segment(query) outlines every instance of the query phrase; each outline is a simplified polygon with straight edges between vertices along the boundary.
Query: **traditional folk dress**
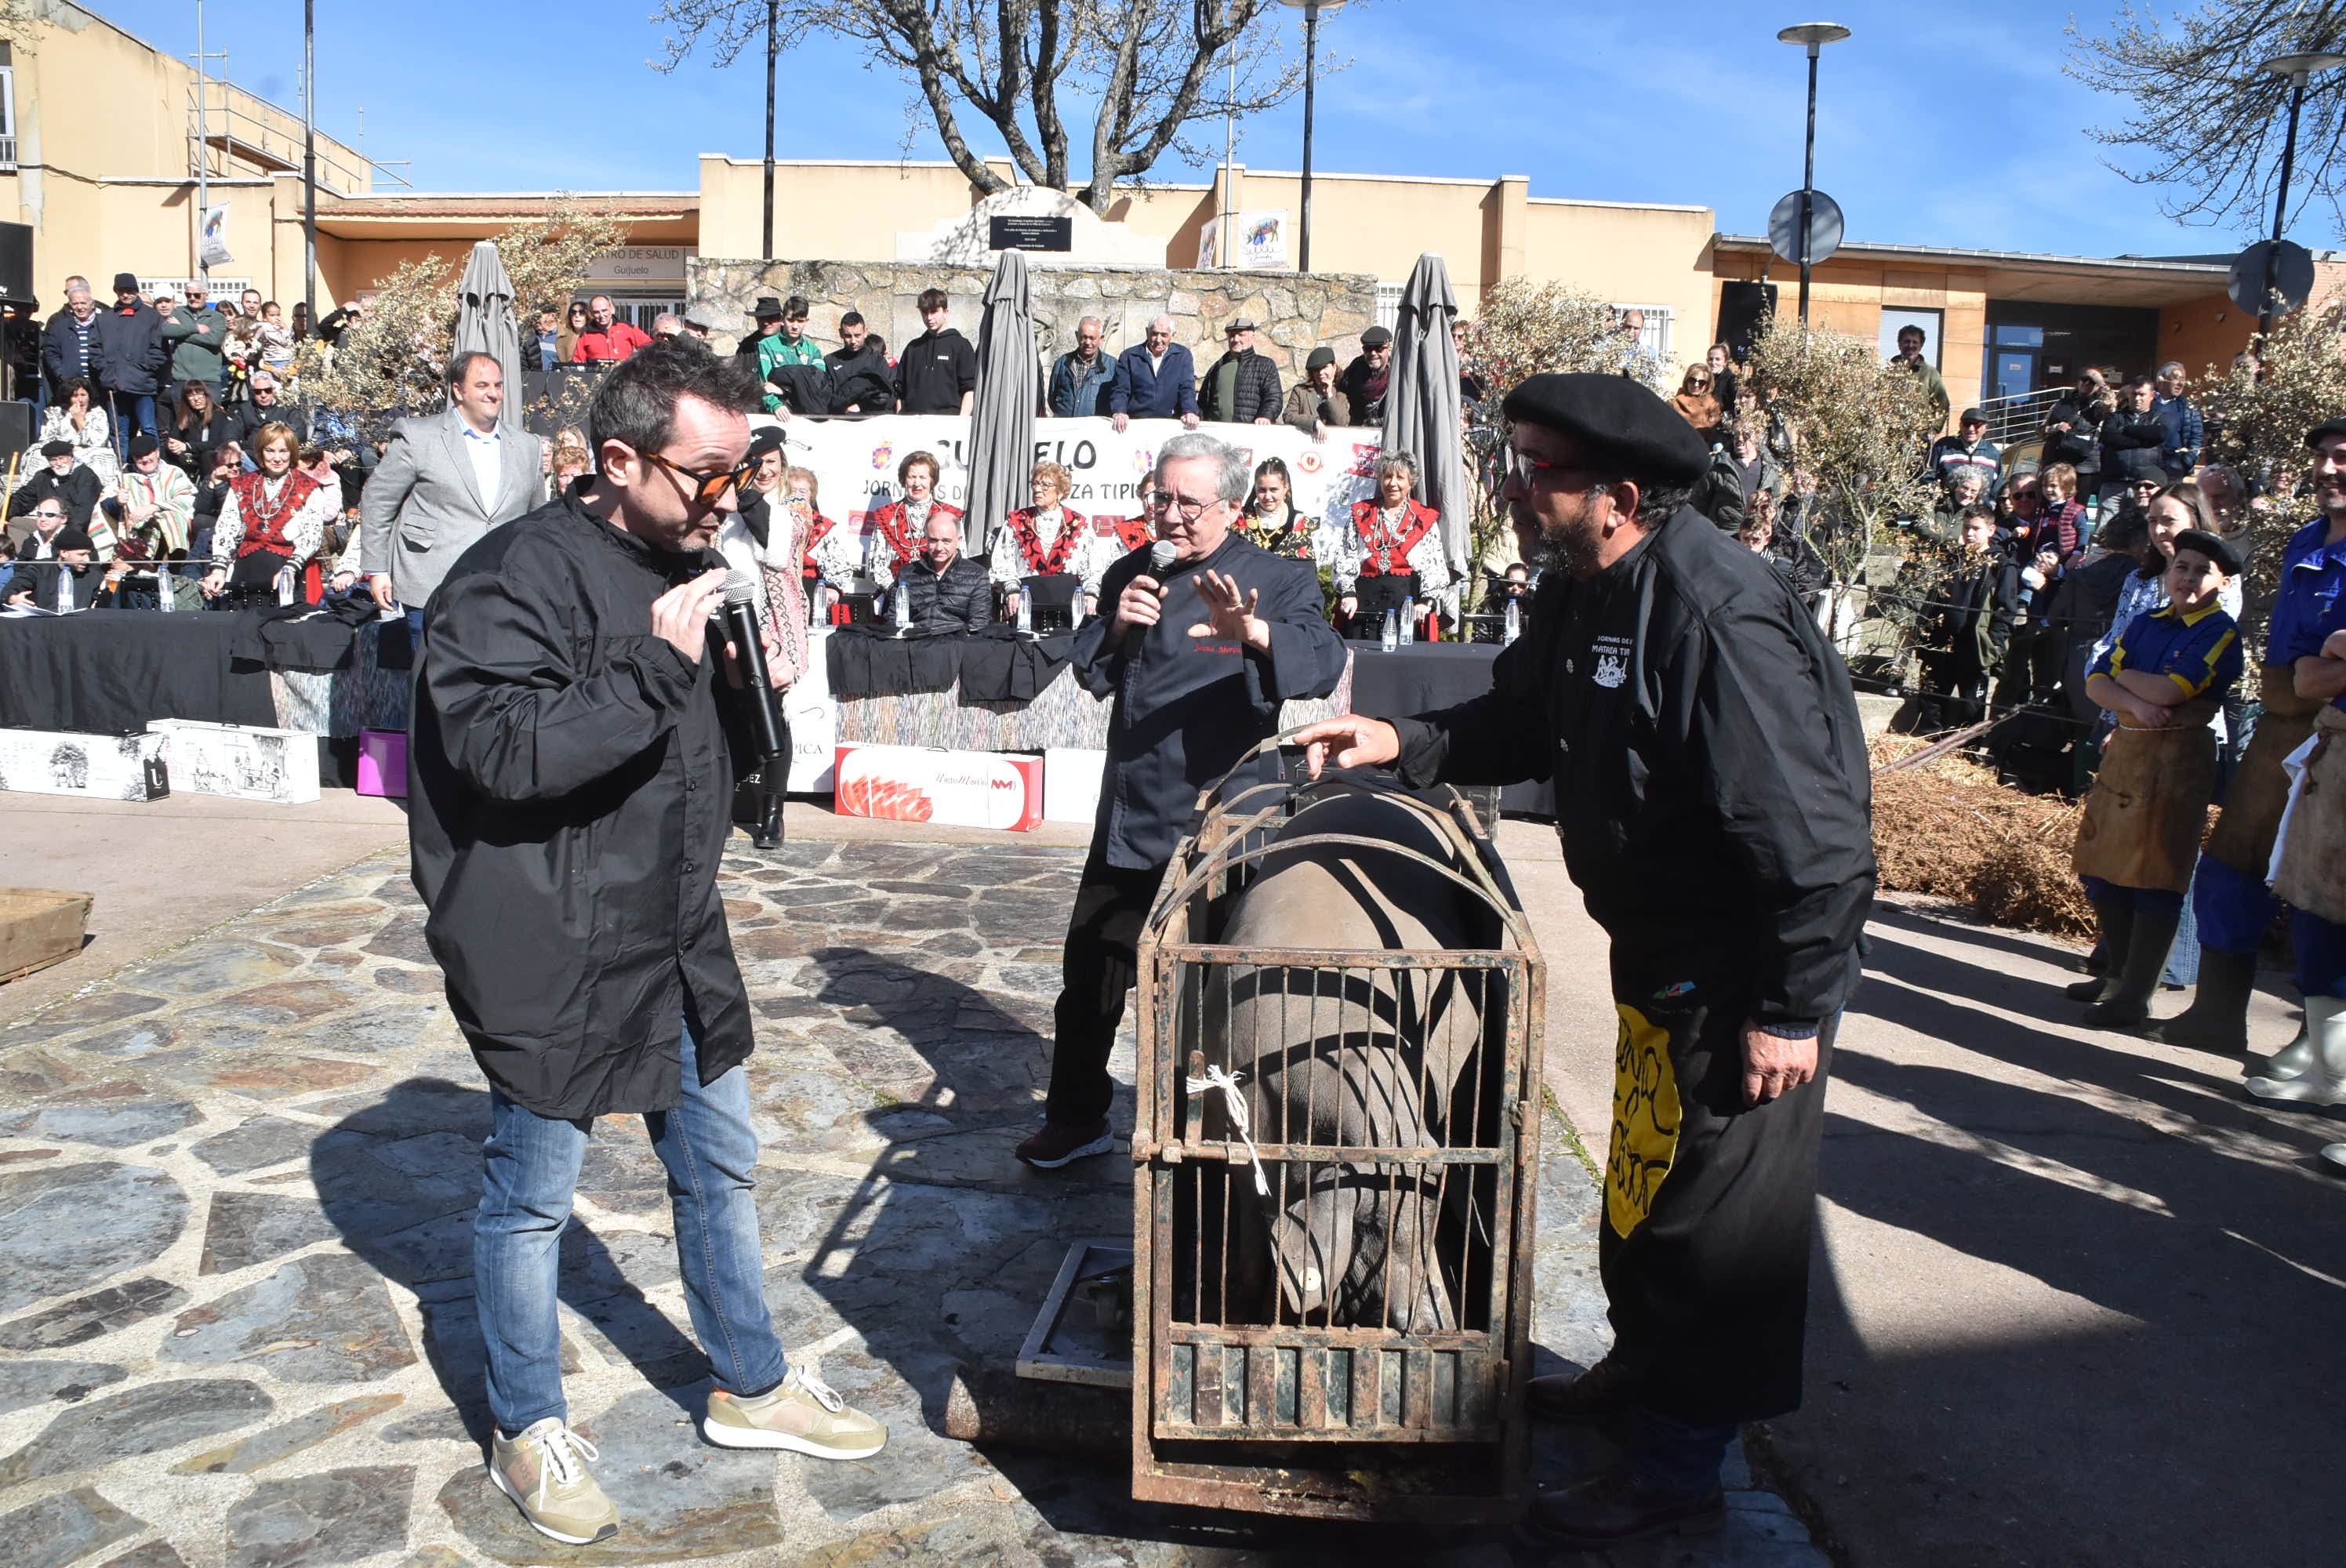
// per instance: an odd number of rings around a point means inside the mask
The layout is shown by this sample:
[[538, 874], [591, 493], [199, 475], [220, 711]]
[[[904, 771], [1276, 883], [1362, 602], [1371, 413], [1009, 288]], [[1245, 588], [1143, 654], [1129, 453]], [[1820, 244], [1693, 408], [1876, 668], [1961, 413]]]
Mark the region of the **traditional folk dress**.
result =
[[[228, 588], [252, 598], [276, 585], [280, 572], [291, 567], [297, 580], [293, 592], [305, 602], [316, 603], [322, 590], [315, 555], [340, 508], [339, 491], [322, 485], [307, 474], [295, 471], [273, 480], [256, 471], [231, 480], [214, 534], [212, 565], [229, 574]], [[294, 602], [280, 592], [280, 603]]]
[[1048, 509], [1022, 508], [1010, 514], [994, 551], [989, 573], [994, 585], [1015, 592], [1025, 578], [1066, 574], [1078, 577], [1086, 594], [1097, 594], [1101, 575], [1116, 557], [1098, 548], [1098, 535], [1083, 515], [1061, 504]]
[[[1349, 524], [1337, 540], [1333, 575], [1338, 595], [1388, 599], [1392, 606], [1408, 596], [1423, 605], [1453, 609], [1455, 596], [1452, 571], [1438, 532], [1439, 514], [1412, 499], [1387, 509], [1372, 499], [1353, 504]], [[1382, 627], [1382, 607], [1364, 603], [1348, 635], [1374, 636]], [[1364, 592], [1364, 584], [1377, 585]]]
[[932, 497], [923, 503], [900, 499], [867, 514], [863, 533], [832, 528], [813, 543], [812, 553], [825, 582], [843, 593], [852, 590], [853, 579], [871, 565], [873, 575], [892, 581], [917, 558], [926, 525], [933, 514], [941, 514], [960, 524], [964, 511]]
[[1270, 517], [1250, 512], [1241, 516], [1236, 529], [1240, 535], [1270, 554], [1305, 561], [1318, 561], [1319, 552], [1318, 528], [1315, 522], [1287, 506], [1280, 516]]

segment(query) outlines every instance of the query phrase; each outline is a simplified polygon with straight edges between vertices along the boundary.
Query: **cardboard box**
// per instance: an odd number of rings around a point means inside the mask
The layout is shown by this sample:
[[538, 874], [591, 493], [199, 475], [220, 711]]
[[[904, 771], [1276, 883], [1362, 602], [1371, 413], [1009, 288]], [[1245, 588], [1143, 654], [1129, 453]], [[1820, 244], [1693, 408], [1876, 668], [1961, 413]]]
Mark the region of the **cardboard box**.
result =
[[407, 776], [408, 737], [404, 731], [364, 729], [361, 731], [354, 792], [364, 795], [403, 799], [408, 793]]
[[192, 792], [283, 804], [313, 802], [321, 797], [317, 736], [311, 732], [179, 719], [158, 719], [148, 728], [166, 738], [165, 756], [178, 787]]
[[1103, 786], [1107, 752], [1103, 749], [1048, 747], [1044, 753], [1044, 820], [1089, 826], [1095, 823], [1099, 795]]
[[1012, 754], [844, 743], [836, 748], [833, 769], [835, 807], [842, 815], [1015, 831], [1029, 831], [1041, 819], [1045, 768], [1043, 758]]
[[0, 789], [99, 799], [142, 801], [163, 798], [170, 793], [163, 736], [150, 732], [128, 737], [0, 728]]

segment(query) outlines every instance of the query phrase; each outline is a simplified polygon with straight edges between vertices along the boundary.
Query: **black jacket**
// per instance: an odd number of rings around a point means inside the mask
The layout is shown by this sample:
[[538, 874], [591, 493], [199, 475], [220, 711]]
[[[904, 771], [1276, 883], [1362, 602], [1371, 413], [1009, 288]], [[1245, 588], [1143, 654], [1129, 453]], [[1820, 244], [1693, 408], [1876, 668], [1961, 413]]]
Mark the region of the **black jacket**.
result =
[[99, 346], [94, 354], [104, 389], [133, 395], [154, 394], [168, 378], [171, 346], [161, 335], [162, 319], [143, 299], [128, 312], [112, 306], [101, 306], [97, 313]]
[[942, 576], [933, 571], [924, 560], [917, 560], [898, 577], [907, 589], [913, 625], [919, 631], [975, 631], [992, 621], [992, 585], [986, 568], [966, 555], [956, 555]]
[[967, 339], [955, 329], [948, 327], [937, 332], [923, 332], [906, 344], [896, 365], [893, 387], [902, 413], [959, 413], [961, 393], [974, 390], [977, 362], [974, 350]]
[[1364, 351], [1353, 359], [1338, 377], [1337, 386], [1349, 399], [1353, 424], [1360, 426], [1382, 425], [1392, 364], [1389, 358], [1384, 372], [1372, 372]]
[[460, 557], [433, 597], [413, 702], [409, 792], [413, 881], [430, 912], [425, 932], [455, 1016], [490, 1081], [536, 1115], [565, 1119], [671, 1108], [680, 1101], [679, 1029], [690, 1009], [703, 1084], [740, 1064], [752, 1049], [751, 1018], [716, 885], [736, 773], [729, 705], [720, 708], [713, 654], [695, 662], [650, 632], [652, 600], [709, 565], [706, 555], [663, 553], [591, 515], [572, 493], [491, 532]]
[[[1345, 648], [1325, 619], [1321, 586], [1311, 564], [1276, 556], [1233, 535], [1204, 560], [1178, 565], [1166, 575], [1169, 592], [1155, 626], [1109, 644], [1110, 613], [1091, 619], [1077, 632], [1070, 662], [1086, 690], [1115, 701], [1093, 846], [1112, 867], [1137, 869], [1165, 866], [1191, 817], [1198, 792], [1219, 779], [1250, 748], [1276, 732], [1283, 700], [1326, 696], [1345, 670]], [[1270, 624], [1270, 647], [1266, 654], [1188, 635], [1188, 628], [1208, 618], [1196, 585], [1202, 569], [1218, 571], [1261, 596], [1253, 614]], [[1137, 551], [1108, 567], [1102, 577], [1098, 602], [1108, 607], [1149, 564], [1148, 552]], [[1274, 776], [1275, 757], [1259, 768], [1265, 777]]]
[[86, 528], [100, 496], [101, 484], [96, 473], [85, 465], [77, 465], [61, 478], [44, 465], [13, 494], [8, 503], [7, 516], [28, 516], [42, 501], [55, 496], [62, 500], [66, 509], [68, 527]]
[[2122, 408], [2104, 423], [2101, 433], [2101, 473], [2105, 484], [2138, 478], [2155, 479], [2163, 485], [2168, 481], [2160, 459], [2169, 436], [2167, 427], [2155, 412], [2137, 412]]
[[1868, 759], [1846, 667], [1776, 571], [1698, 514], [1683, 508], [1607, 569], [1584, 583], [1561, 571], [1545, 574], [1524, 636], [1494, 662], [1492, 691], [1456, 708], [1400, 722], [1402, 778], [1413, 784], [1555, 779], [1556, 799], [1577, 803], [1559, 826], [1568, 871], [1611, 941], [1615, 995], [1636, 1002], [1719, 987], [1760, 1025], [1814, 1026], [1842, 1008], [1857, 974], [1856, 947], [1874, 888]]
[[[70, 309], [58, 311], [48, 321], [42, 338], [42, 362], [53, 398], [58, 398], [65, 381], [85, 373], [80, 362], [81, 336], [73, 327]], [[102, 328], [99, 324], [103, 312], [96, 312], [89, 321], [87, 375], [94, 392], [97, 391], [103, 361]]]
[[1935, 589], [1933, 644], [1953, 655], [1953, 673], [1959, 678], [1974, 678], [1994, 673], [2009, 646], [2020, 600], [2018, 565], [2003, 555], [1992, 554], [1982, 561], [1958, 563], [1956, 571]]
[[1236, 357], [1237, 372], [1230, 408], [1221, 408], [1215, 392], [1222, 364], [1234, 357], [1227, 352], [1201, 373], [1198, 380], [1199, 415], [1204, 421], [1245, 423], [1259, 418], [1275, 421], [1280, 416], [1283, 392], [1277, 368], [1269, 358], [1251, 349]]
[[[2099, 473], [2101, 464], [2101, 435], [2107, 415], [2100, 412], [2103, 406], [2097, 402], [2082, 403], [2074, 395], [2058, 401], [2046, 417], [2041, 466], [2065, 462], [2076, 468], [2082, 478]], [[2049, 428], [2055, 423], [2066, 423], [2071, 428], [2063, 432]]]
[[831, 408], [836, 412], [883, 413], [894, 411], [893, 371], [887, 360], [885, 340], [875, 334], [868, 334], [861, 350], [852, 351], [843, 348], [828, 352], [823, 358], [831, 377]]

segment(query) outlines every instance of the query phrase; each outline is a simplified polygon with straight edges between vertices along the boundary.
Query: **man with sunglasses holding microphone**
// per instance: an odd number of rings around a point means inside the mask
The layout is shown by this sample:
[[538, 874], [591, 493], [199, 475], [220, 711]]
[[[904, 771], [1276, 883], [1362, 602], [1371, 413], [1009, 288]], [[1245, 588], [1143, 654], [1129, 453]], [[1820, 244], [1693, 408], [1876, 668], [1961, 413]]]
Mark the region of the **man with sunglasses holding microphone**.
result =
[[454, 563], [431, 601], [411, 729], [412, 867], [452, 1009], [492, 1087], [492, 1123], [474, 1238], [474, 1273], [495, 1428], [488, 1476], [540, 1533], [571, 1544], [602, 1541], [619, 1530], [617, 1512], [586, 1469], [596, 1448], [570, 1429], [561, 1385], [557, 1251], [595, 1117], [638, 1113], [668, 1173], [686, 1305], [716, 1380], [700, 1425], [709, 1442], [851, 1461], [879, 1452], [888, 1433], [802, 1369], [789, 1367], [762, 1296], [763, 1259], [752, 1193], [757, 1156], [743, 1064], [753, 1047], [751, 1015], [716, 886], [739, 756], [747, 757], [750, 728], [715, 686], [737, 678], [735, 653], [710, 631], [727, 574], [710, 548], [746, 481], [755, 384], [703, 349], [659, 344], [609, 371], [587, 416], [598, 474], [484, 537]]

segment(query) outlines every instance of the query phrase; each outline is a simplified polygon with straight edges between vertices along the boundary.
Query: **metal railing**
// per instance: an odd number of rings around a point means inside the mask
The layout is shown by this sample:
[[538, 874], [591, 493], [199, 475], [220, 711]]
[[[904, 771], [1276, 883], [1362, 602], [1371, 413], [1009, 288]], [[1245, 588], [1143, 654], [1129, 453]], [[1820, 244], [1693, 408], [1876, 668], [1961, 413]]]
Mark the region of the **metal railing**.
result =
[[2067, 387], [2056, 387], [2009, 397], [1983, 400], [1978, 406], [1988, 418], [1988, 439], [2002, 446], [2018, 441], [2035, 440], [2040, 433], [2044, 421], [2055, 404], [2072, 391]]
[[[232, 85], [214, 77], [205, 82], [208, 97], [216, 87], [224, 101], [205, 102], [191, 84], [187, 97], [189, 130], [209, 157], [215, 149], [226, 159], [241, 158], [286, 172], [300, 171], [303, 162], [303, 140], [300, 117], [280, 110], [260, 116], [240, 107], [240, 99], [260, 102]], [[337, 145], [322, 136], [318, 139], [317, 175], [321, 184], [343, 193], [371, 189], [377, 181], [408, 187], [411, 181], [362, 155], [354, 162], [337, 154]], [[216, 178], [228, 174], [225, 165], [211, 169]]]
[[0, 135], [0, 169], [12, 170], [17, 167], [16, 137], [11, 135]]

